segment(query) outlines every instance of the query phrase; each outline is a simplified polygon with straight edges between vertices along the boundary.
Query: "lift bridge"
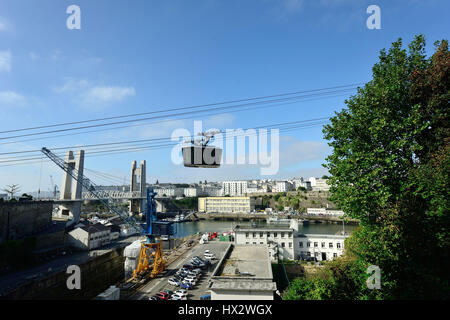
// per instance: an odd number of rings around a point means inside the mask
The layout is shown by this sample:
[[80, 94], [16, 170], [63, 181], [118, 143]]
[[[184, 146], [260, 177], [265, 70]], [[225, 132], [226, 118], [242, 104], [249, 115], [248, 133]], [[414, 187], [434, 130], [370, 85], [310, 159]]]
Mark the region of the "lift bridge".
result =
[[[82, 201], [95, 200], [102, 200], [106, 201], [115, 200], [127, 200], [129, 203], [128, 216], [143, 215], [146, 209], [147, 190], [146, 185], [146, 161], [142, 160], [138, 168], [136, 161], [132, 161], [131, 172], [131, 181], [129, 191], [109, 190], [97, 190], [98, 187], [83, 175], [84, 167], [84, 150], [77, 150], [74, 156], [74, 151], [67, 151], [65, 158], [61, 166], [65, 168], [64, 171], [62, 185], [59, 199], [47, 199], [55, 201], [53, 202], [58, 205], [57, 215], [61, 217], [71, 218], [70, 224], [78, 223], [80, 217]], [[52, 155], [49, 150], [47, 156]]]

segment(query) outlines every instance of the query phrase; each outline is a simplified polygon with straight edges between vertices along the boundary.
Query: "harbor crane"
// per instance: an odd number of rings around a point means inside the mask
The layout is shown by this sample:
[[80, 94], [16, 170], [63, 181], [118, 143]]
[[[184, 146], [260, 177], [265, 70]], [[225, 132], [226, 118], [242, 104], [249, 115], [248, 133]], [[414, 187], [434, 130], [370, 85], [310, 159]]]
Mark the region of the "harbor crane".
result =
[[[152, 188], [147, 188], [147, 204], [145, 210], [145, 214], [146, 220], [145, 224], [138, 223], [135, 219], [127, 214], [112, 208], [97, 192], [94, 184], [83, 175], [74, 174], [73, 171], [65, 161], [57, 156], [44, 146], [41, 150], [45, 155], [59, 167], [68, 174], [92, 195], [94, 199], [98, 199], [112, 212], [117, 216], [107, 220], [115, 219], [118, 216], [138, 233], [146, 236], [146, 241], [141, 243], [141, 247], [137, 266], [133, 273], [133, 279], [138, 279], [146, 276], [153, 278], [162, 272], [165, 268], [165, 263], [162, 252], [161, 242], [156, 242], [156, 237], [164, 235], [172, 235], [175, 233], [173, 223], [169, 221], [159, 221], [156, 212], [155, 193]], [[210, 131], [212, 132], [200, 133], [201, 139], [196, 141], [194, 140], [190, 141], [191, 146], [181, 148], [185, 167], [206, 168], [216, 168], [220, 166], [223, 149], [207, 145], [219, 131]]]
[[137, 279], [148, 275], [153, 278], [164, 270], [165, 266], [165, 262], [163, 258], [161, 243], [156, 241], [156, 236], [167, 235], [174, 235], [173, 223], [168, 221], [158, 221], [156, 213], [155, 193], [152, 188], [147, 188], [147, 203], [145, 212], [146, 224], [141, 224], [132, 217], [127, 214], [117, 210], [110, 206], [108, 202], [101, 197], [97, 192], [94, 184], [83, 175], [80, 177], [71, 170], [66, 162], [57, 156], [47, 148], [44, 147], [40, 150], [59, 167], [84, 187], [88, 192], [92, 194], [93, 198], [100, 201], [112, 212], [118, 216], [138, 233], [147, 237], [146, 242], [141, 244], [141, 248], [137, 267], [133, 273], [133, 278]]

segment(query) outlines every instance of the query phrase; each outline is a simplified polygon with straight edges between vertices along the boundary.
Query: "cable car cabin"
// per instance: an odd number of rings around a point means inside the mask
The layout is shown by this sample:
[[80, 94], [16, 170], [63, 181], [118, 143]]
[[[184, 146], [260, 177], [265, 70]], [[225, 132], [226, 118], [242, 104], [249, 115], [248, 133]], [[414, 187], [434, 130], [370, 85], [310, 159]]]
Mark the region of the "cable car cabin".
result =
[[184, 164], [185, 167], [206, 168], [216, 168], [220, 167], [220, 165], [222, 154], [222, 149], [217, 147], [209, 146], [190, 146], [188, 147], [183, 147], [182, 152]]

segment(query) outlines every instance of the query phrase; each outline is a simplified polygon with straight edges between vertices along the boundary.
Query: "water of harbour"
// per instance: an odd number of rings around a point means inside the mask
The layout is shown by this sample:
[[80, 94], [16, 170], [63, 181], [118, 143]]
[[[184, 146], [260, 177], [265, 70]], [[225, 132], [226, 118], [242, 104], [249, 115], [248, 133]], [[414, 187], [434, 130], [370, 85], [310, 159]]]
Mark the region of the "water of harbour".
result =
[[[173, 236], [179, 238], [184, 237], [201, 232], [199, 233], [212, 232], [218, 232], [219, 234], [223, 232], [232, 230], [237, 224], [242, 227], [245, 226], [251, 227], [251, 222], [223, 221], [216, 221], [200, 220], [202, 221], [178, 223], [176, 225], [176, 234]], [[342, 224], [321, 223], [315, 224], [317, 223], [310, 222], [309, 226], [303, 226], [299, 223], [299, 232], [309, 234], [326, 234], [333, 235], [343, 230]], [[345, 232], [351, 233], [357, 226], [353, 225], [344, 225]], [[266, 227], [271, 226], [279, 226], [281, 225], [269, 224], [260, 221], [256, 226]], [[289, 224], [284, 224], [283, 227], [289, 227]]]

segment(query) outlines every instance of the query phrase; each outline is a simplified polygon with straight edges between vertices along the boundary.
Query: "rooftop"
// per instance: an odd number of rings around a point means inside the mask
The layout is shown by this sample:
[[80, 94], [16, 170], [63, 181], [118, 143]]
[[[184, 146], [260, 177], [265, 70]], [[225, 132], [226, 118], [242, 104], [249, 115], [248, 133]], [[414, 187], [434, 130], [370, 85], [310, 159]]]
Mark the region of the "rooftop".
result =
[[273, 280], [272, 270], [267, 246], [242, 246], [236, 245], [231, 247], [231, 251], [228, 257], [221, 261], [221, 265], [216, 270], [211, 279], [211, 289], [240, 290], [254, 290], [259, 291], [276, 290], [276, 284]]

